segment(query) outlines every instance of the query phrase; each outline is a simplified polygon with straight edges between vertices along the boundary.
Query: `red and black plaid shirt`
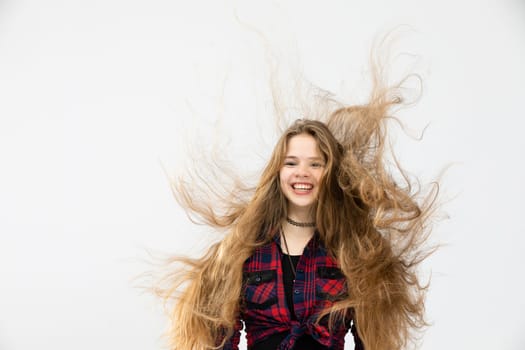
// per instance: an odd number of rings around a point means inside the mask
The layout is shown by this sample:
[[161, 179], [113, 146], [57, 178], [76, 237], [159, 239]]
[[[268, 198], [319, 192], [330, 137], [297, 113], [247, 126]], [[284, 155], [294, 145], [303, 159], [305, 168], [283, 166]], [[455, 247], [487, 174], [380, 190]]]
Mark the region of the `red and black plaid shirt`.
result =
[[[344, 337], [350, 328], [351, 320], [348, 319], [335, 325], [330, 333], [326, 322], [322, 321], [316, 324], [317, 314], [337, 300], [347, 296], [347, 281], [339, 268], [336, 260], [330, 256], [316, 235], [309, 242], [305, 248], [296, 268], [296, 277], [293, 289], [294, 310], [297, 319], [293, 320], [286, 302], [285, 292], [282, 275], [280, 238], [277, 234], [271, 243], [257, 249], [254, 253], [244, 264], [244, 292], [240, 315], [234, 335], [226, 342], [224, 350], [237, 350], [240, 338], [240, 331], [244, 322], [249, 347], [277, 333], [289, 332], [288, 336], [283, 340], [278, 349], [283, 350], [292, 349], [297, 340], [303, 335], [308, 334], [315, 340], [329, 349], [340, 350], [344, 349]], [[353, 326], [352, 331], [356, 345], [355, 349], [360, 350], [364, 349]]]

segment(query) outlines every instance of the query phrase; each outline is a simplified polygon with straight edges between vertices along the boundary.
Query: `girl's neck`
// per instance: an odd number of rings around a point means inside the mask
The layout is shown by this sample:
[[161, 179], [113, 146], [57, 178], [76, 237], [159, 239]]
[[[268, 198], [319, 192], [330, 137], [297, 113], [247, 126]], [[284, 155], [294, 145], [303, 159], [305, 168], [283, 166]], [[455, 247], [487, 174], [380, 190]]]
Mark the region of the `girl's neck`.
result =
[[[284, 252], [290, 255], [302, 255], [303, 251], [305, 247], [313, 236], [315, 232], [315, 227], [301, 227], [293, 225], [289, 223], [284, 219], [280, 227], [282, 228], [281, 233], [284, 237], [281, 237], [281, 246]], [[284, 239], [286, 239], [286, 241], [289, 251], [287, 251]], [[294, 220], [298, 221], [295, 217]]]
[[289, 206], [288, 208], [288, 212], [287, 217], [297, 222], [306, 223], [310, 223], [315, 221], [315, 213], [313, 213], [311, 208], [302, 208], [293, 206]]

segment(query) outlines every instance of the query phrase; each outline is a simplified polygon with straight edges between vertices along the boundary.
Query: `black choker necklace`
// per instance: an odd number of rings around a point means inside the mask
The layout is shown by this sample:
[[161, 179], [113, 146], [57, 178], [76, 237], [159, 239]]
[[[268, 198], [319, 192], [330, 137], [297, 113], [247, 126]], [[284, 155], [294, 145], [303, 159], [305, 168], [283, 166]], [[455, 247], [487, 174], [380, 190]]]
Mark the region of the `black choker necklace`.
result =
[[295, 221], [288, 217], [286, 217], [286, 220], [289, 224], [300, 227], [315, 227], [315, 222], [308, 222], [302, 223], [304, 222], [299, 222]]

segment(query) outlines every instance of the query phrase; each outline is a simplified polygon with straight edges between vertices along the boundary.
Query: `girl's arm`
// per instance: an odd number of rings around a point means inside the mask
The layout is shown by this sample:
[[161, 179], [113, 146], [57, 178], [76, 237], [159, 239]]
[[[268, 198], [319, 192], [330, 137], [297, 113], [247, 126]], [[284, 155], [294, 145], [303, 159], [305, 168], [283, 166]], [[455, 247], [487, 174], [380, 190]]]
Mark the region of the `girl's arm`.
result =
[[223, 348], [223, 350], [238, 350], [238, 347], [240, 339], [240, 331], [242, 330], [243, 326], [242, 322], [241, 321], [239, 317], [236, 322], [233, 335], [228, 339], [227, 339]]
[[355, 347], [354, 349], [357, 350], [365, 350], [364, 346], [358, 334], [355, 322], [353, 322], [351, 328], [351, 332], [353, 336]]

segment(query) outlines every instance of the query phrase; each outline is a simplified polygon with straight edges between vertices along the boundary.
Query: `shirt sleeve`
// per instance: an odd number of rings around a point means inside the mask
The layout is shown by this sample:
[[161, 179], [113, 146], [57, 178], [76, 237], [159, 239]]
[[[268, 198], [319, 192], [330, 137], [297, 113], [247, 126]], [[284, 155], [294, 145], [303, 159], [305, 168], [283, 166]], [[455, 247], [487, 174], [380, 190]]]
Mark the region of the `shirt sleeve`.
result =
[[243, 325], [239, 317], [236, 321], [233, 334], [230, 338], [226, 340], [223, 350], [238, 350], [239, 340], [240, 342], [240, 334], [243, 327]]
[[352, 333], [355, 345], [355, 350], [365, 350], [364, 346], [361, 339], [360, 338], [358, 333], [357, 330], [355, 322], [352, 322], [351, 330], [351, 334]]

